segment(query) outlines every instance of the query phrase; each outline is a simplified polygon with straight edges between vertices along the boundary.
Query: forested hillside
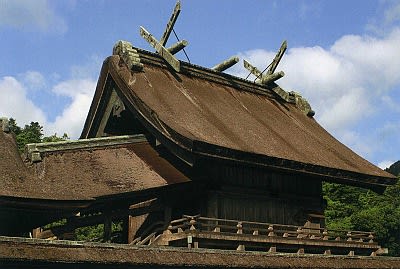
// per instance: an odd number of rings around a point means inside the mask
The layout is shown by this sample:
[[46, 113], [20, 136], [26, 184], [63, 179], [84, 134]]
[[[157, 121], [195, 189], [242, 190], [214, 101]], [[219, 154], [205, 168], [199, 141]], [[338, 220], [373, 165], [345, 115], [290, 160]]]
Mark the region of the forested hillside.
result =
[[[400, 256], [400, 181], [395, 185], [387, 188], [385, 192], [381, 195], [377, 194], [372, 191], [360, 188], [328, 183], [324, 183], [323, 188], [324, 197], [327, 201], [327, 207], [325, 213], [327, 226], [331, 229], [347, 229], [356, 230], [375, 231], [377, 239], [382, 246], [389, 248], [389, 255], [394, 256]], [[400, 161], [397, 161], [386, 170], [394, 175], [399, 176], [400, 172]]]

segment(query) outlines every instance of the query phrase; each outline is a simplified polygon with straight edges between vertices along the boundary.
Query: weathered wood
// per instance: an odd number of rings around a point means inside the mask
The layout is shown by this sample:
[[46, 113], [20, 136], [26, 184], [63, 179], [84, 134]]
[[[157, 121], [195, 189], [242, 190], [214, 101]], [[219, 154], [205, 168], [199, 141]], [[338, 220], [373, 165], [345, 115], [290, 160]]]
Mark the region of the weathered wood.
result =
[[237, 248], [236, 250], [239, 251], [245, 251], [245, 246], [242, 244], [240, 244]]
[[267, 84], [275, 81], [281, 78], [285, 75], [283, 71], [279, 71], [281, 72], [274, 73], [270, 75], [263, 75], [260, 79], [260, 83], [263, 84]]
[[267, 74], [270, 75], [274, 73], [285, 52], [287, 48], [287, 42], [285, 39], [282, 44], [273, 61], [271, 64], [270, 68], [268, 69]]
[[284, 72], [282, 71], [276, 73], [263, 75], [260, 70], [259, 70], [255, 67], [245, 60], [244, 61], [244, 67], [248, 70], [255, 76], [258, 78], [259, 83], [263, 84], [267, 84], [277, 80], [283, 77], [284, 76]]
[[[72, 219], [67, 224], [51, 228], [47, 230], [42, 231], [36, 236], [43, 239], [61, 235], [62, 234], [73, 231], [77, 228], [95, 225], [101, 223], [105, 222], [105, 217], [104, 213], [99, 215], [87, 216], [76, 217]], [[164, 208], [159, 204], [153, 204], [145, 207], [120, 210], [115, 210], [111, 212], [111, 219], [120, 219], [128, 216], [129, 214], [131, 217], [140, 216], [146, 214], [150, 212], [157, 211]]]
[[237, 63], [239, 62], [239, 58], [236, 56], [232, 56], [232, 57], [216, 65], [212, 68], [213, 70], [218, 72], [222, 72], [231, 67]]
[[254, 76], [259, 77], [261, 76], [261, 71], [256, 68], [255, 66], [251, 65], [248, 61], [244, 60], [243, 59], [244, 66], [247, 70], [251, 72]]
[[[144, 213], [146, 214], [138, 215], [133, 215], [129, 214], [128, 219], [128, 236], [127, 240], [129, 244], [130, 243], [136, 238], [137, 234], [138, 231], [148, 217], [149, 213]], [[131, 210], [137, 210], [150, 207], [153, 206], [156, 201], [157, 200], [153, 199], [151, 200], [146, 201], [133, 205], [132, 205], [128, 208]]]
[[181, 9], [181, 5], [179, 0], [178, 0], [176, 4], [173, 12], [168, 22], [165, 30], [162, 37], [161, 36], [160, 42], [162, 46], [165, 46], [170, 35], [173, 29], [175, 23], [180, 13]]
[[188, 41], [184, 40], [180, 40], [182, 41], [179, 41], [171, 46], [172, 47], [167, 48], [167, 49], [170, 53], [174, 55], [175, 54], [186, 47], [188, 45]]
[[140, 34], [152, 47], [156, 49], [160, 56], [164, 58], [164, 59], [175, 71], [179, 72], [180, 70], [180, 64], [179, 60], [174, 57], [156, 38], [147, 31], [144, 27], [140, 26]]

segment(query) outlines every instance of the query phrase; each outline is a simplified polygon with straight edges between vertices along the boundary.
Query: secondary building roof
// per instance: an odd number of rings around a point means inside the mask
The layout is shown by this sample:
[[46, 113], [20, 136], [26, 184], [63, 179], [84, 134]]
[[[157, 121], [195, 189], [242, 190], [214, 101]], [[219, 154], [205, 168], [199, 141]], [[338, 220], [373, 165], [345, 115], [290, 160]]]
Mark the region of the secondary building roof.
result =
[[2, 188], [0, 190], [0, 196], [3, 201], [12, 198], [21, 198], [45, 200], [50, 202], [55, 200], [86, 201], [95, 200], [105, 196], [134, 192], [166, 186], [172, 184], [186, 182], [190, 180], [167, 161], [154, 149], [149, 144], [145, 137], [140, 135], [111, 137], [59, 142], [31, 144], [27, 146], [25, 164], [22, 160], [18, 152], [12, 135], [0, 131], [0, 155], [4, 157], [0, 163]]

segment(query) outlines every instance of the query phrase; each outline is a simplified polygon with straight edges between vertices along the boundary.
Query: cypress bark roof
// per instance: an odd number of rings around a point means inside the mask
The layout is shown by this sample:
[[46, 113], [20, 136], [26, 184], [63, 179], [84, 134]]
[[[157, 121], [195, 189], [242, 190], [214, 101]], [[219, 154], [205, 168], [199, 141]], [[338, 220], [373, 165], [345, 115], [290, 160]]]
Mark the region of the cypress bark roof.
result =
[[290, 101], [289, 95], [276, 84], [264, 86], [221, 73], [182, 62], [179, 74], [167, 67], [159, 56], [138, 49], [143, 70], [139, 72], [131, 71], [117, 55], [109, 57], [104, 63], [94, 99], [81, 137], [91, 137], [97, 128], [96, 119], [102, 113], [100, 108], [101, 100], [110, 87], [117, 90], [119, 96], [146, 128], [180, 158], [193, 165], [197, 156], [204, 156], [266, 166], [276, 169], [300, 173], [305, 173], [320, 179], [382, 190], [385, 186], [396, 183], [396, 178], [362, 158], [337, 140], [321, 127], [314, 118], [307, 116], [302, 107], [302, 103]]
[[6, 266], [13, 267], [23, 267], [28, 265], [39, 265], [43, 268], [75, 268], [77, 264], [89, 268], [116, 268], [130, 268], [134, 267], [157, 268], [173, 267], [183, 268], [187, 267], [196, 268], [302, 268], [399, 268], [400, 262], [399, 257], [389, 257], [341, 256], [300, 254], [271, 254], [264, 252], [254, 252], [201, 249], [163, 248], [136, 247], [136, 246], [114, 244], [74, 242], [0, 237], [0, 261]]
[[1, 175], [1, 183], [0, 196], [4, 199], [11, 198], [31, 198], [43, 200], [51, 200], [90, 201], [107, 196], [161, 187], [176, 183], [181, 183], [189, 181], [187, 177], [159, 155], [157, 151], [152, 148], [144, 136], [127, 136], [107, 138], [85, 139], [78, 141], [70, 141], [50, 143], [29, 144], [26, 153], [26, 163], [23, 162], [17, 150], [13, 136], [0, 131], [0, 155], [3, 159], [0, 163]]

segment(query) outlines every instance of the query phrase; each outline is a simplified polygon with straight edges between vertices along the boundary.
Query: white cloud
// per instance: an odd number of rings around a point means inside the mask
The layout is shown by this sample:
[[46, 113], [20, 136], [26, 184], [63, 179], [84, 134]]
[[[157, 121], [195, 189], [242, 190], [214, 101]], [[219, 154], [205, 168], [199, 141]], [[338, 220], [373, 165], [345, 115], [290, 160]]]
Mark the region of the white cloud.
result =
[[28, 97], [26, 87], [16, 79], [12, 77], [7, 76], [0, 79], [0, 117], [11, 117], [17, 120], [19, 125], [22, 126], [31, 122], [32, 121], [36, 121], [42, 123], [46, 121], [46, 117], [42, 110], [35, 105]]
[[[287, 90], [295, 90], [307, 98], [315, 111], [317, 120], [326, 128], [346, 144], [364, 156], [370, 156], [379, 149], [371, 144], [371, 133], [363, 134], [353, 129], [356, 124], [367, 120], [382, 111], [388, 111], [386, 121], [391, 122], [396, 118], [400, 118], [400, 106], [389, 96], [394, 96], [394, 91], [400, 88], [400, 52], [397, 45], [400, 44], [400, 28], [394, 28], [389, 34], [381, 38], [352, 35], [344, 36], [338, 40], [328, 49], [317, 47], [306, 47], [292, 48], [288, 50], [277, 70], [285, 71], [285, 77], [276, 82]], [[262, 70], [271, 62], [276, 52], [257, 49], [244, 52], [239, 54], [241, 59], [245, 59]], [[232, 68], [232, 73], [241, 77], [246, 77], [249, 72], [242, 67]], [[384, 128], [383, 122], [377, 122], [376, 129], [383, 128], [393, 135], [396, 130]], [[378, 132], [373, 133], [378, 136]]]
[[[57, 133], [59, 135], [66, 133], [73, 139], [79, 138], [85, 120], [91, 103], [96, 85], [96, 81], [89, 78], [85, 79], [75, 79], [63, 81], [53, 87], [52, 92], [57, 95], [69, 97], [72, 101], [63, 108], [61, 115], [58, 115], [53, 122], [49, 121], [45, 114], [46, 113], [30, 100], [26, 85], [22, 82], [13, 77], [3, 77], [0, 81], [0, 117], [11, 117], [17, 120], [17, 124], [21, 126], [28, 124], [32, 121], [38, 121], [44, 128], [44, 134], [47, 136]], [[34, 72], [36, 77], [42, 77], [41, 73]], [[51, 99], [50, 95], [48, 98]]]
[[57, 133], [59, 136], [66, 132], [72, 139], [78, 139], [83, 128], [84, 122], [88, 113], [96, 85], [96, 81], [89, 79], [79, 79], [77, 80], [72, 80], [64, 81], [56, 85], [53, 89], [54, 93], [71, 98], [71, 102], [64, 109], [61, 115], [57, 116], [54, 122], [48, 123], [48, 127], [46, 129], [47, 133], [52, 134]]
[[2, 0], [0, 7], [0, 26], [10, 26], [14, 28], [25, 30], [38, 30], [44, 32], [48, 32], [65, 33], [67, 30], [67, 25], [64, 19], [61, 17], [52, 9], [47, 0]]
[[[400, 59], [400, 50], [396, 49], [400, 41], [400, 30], [396, 29], [384, 39], [378, 39], [367, 36], [345, 36], [340, 39], [329, 49], [319, 47], [297, 48], [290, 49], [277, 70], [285, 70], [286, 76], [277, 83], [288, 89], [293, 89], [300, 92], [308, 98], [317, 113], [317, 117], [324, 125], [331, 129], [340, 129], [359, 120], [373, 111], [372, 100], [393, 90], [394, 86], [400, 85], [400, 62], [394, 59]], [[273, 59], [275, 52], [260, 50], [252, 50], [240, 54], [241, 58], [248, 60], [261, 70]], [[249, 72], [241, 67], [232, 70], [235, 75], [245, 77]]]
[[30, 89], [34, 90], [38, 90], [43, 89], [46, 85], [46, 80], [42, 74], [36, 71], [28, 71], [18, 76], [19, 78], [23, 83], [25, 85]]
[[381, 168], [381, 169], [385, 169], [390, 167], [394, 162], [395, 164], [395, 161], [391, 160], [385, 160], [380, 162], [379, 162], [377, 166]]
[[387, 95], [383, 95], [381, 98], [382, 101], [386, 108], [388, 108], [394, 112], [396, 113], [400, 113], [400, 104], [396, 102], [393, 98]]
[[385, 24], [392, 24], [400, 20], [400, 3], [397, 1], [389, 8], [385, 11], [384, 16], [384, 20]]

